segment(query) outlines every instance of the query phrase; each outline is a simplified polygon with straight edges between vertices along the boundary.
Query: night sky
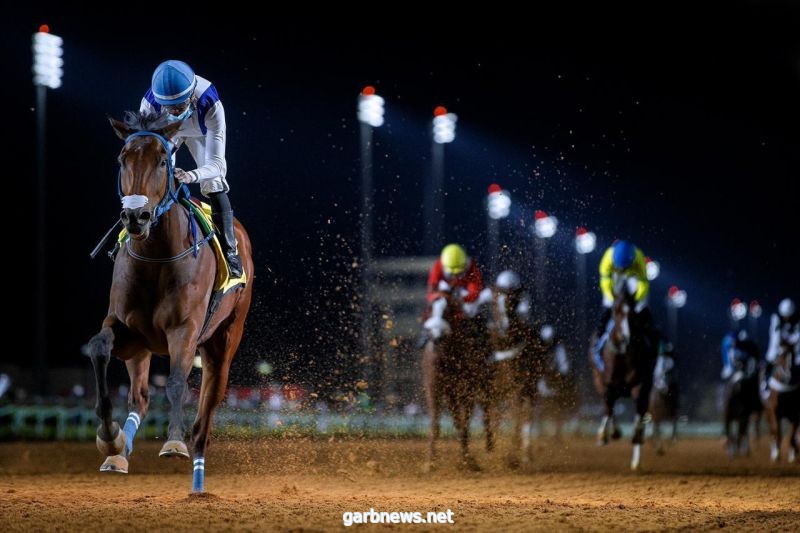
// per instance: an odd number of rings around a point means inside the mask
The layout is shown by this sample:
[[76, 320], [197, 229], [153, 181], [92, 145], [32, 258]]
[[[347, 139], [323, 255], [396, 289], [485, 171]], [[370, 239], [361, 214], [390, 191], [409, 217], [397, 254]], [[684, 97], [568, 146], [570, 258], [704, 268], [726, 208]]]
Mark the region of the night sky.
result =
[[[446, 240], [463, 242], [477, 259], [485, 258], [485, 187], [496, 181], [512, 192], [513, 215], [503, 223], [503, 242], [513, 248], [531, 245], [519, 228], [540, 208], [558, 217], [562, 229], [550, 247], [554, 297], [569, 307], [574, 276], [571, 241], [576, 225], [589, 226], [605, 247], [615, 238], [629, 238], [663, 265], [652, 299], [657, 318], [663, 319], [663, 295], [672, 283], [688, 290], [689, 303], [681, 312], [682, 374], [697, 382], [715, 380], [719, 370], [717, 344], [727, 325], [727, 306], [732, 298], [759, 299], [769, 314], [784, 295], [799, 296], [797, 254], [800, 117], [800, 11], [798, 4], [745, 2], [715, 8], [648, 3], [648, 10], [542, 10], [530, 16], [485, 17], [463, 26], [432, 13], [392, 30], [388, 21], [342, 25], [308, 19], [218, 20], [214, 17], [150, 16], [131, 7], [131, 18], [6, 12], [1, 25], [7, 133], [4, 162], [6, 183], [6, 267], [16, 271], [6, 305], [16, 309], [12, 332], [29, 339], [34, 330], [35, 94], [30, 75], [30, 37], [42, 21], [65, 40], [65, 84], [48, 98], [48, 277], [49, 361], [52, 366], [87, 365], [78, 349], [98, 328], [106, 310], [112, 266], [103, 256], [91, 261], [87, 254], [118, 215], [116, 157], [121, 145], [104, 118], [137, 108], [156, 65], [166, 59], [183, 59], [216, 85], [225, 106], [228, 126], [227, 162], [232, 204], [253, 239], [257, 276], [254, 305], [232, 380], [247, 381], [254, 358], [273, 360], [280, 374], [316, 387], [359, 377], [351, 335], [356, 279], [350, 265], [358, 254], [359, 174], [356, 98], [363, 85], [372, 84], [387, 101], [387, 124], [375, 132], [375, 229], [378, 255], [418, 254], [422, 244], [422, 189], [430, 167], [430, 118], [434, 105], [444, 105], [459, 116], [457, 139], [446, 148]], [[4, 352], [3, 361], [31, 365], [33, 351]], [[589, 256], [593, 273], [600, 254]]]

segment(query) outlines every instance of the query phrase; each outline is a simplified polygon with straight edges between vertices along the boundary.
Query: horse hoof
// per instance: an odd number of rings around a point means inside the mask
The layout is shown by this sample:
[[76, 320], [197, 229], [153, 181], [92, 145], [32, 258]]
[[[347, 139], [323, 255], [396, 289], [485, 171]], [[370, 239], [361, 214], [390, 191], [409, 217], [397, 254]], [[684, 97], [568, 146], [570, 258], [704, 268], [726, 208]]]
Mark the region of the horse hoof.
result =
[[127, 474], [129, 462], [123, 455], [114, 455], [106, 458], [100, 468], [100, 472], [113, 472]]
[[791, 463], [796, 463], [797, 461], [797, 453], [794, 449], [790, 449], [788, 455], [788, 462]]
[[617, 440], [621, 439], [622, 435], [621, 431], [620, 430], [615, 428], [612, 433], [611, 437], [613, 440]]
[[120, 431], [119, 425], [115, 422], [113, 422], [111, 428], [112, 440], [108, 441], [105, 440], [100, 437], [100, 428], [98, 428], [96, 443], [97, 448], [100, 453], [105, 456], [114, 456], [120, 454], [125, 447], [126, 441], [126, 437], [124, 432]]
[[422, 466], [421, 471], [422, 469], [422, 473], [427, 474], [432, 472], [436, 470], [437, 468], [436, 464], [432, 461], [426, 461]]
[[189, 458], [190, 456], [187, 446], [182, 441], [176, 440], [168, 440], [163, 446], [159, 454], [160, 457], [180, 457]]
[[660, 457], [661, 456], [665, 455], [665, 450], [663, 447], [659, 447], [658, 449], [657, 447], [657, 453]]

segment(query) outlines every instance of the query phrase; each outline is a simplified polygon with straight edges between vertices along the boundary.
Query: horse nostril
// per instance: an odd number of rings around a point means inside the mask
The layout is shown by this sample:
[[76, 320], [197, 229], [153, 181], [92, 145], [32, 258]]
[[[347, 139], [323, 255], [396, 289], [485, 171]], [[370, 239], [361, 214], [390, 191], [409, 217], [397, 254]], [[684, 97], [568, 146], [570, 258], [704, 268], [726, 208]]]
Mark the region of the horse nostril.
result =
[[151, 218], [151, 213], [148, 211], [143, 211], [138, 215], [138, 219], [142, 222], [148, 222]]
[[123, 223], [127, 223], [129, 219], [129, 217], [127, 211], [123, 210], [120, 215], [120, 218]]

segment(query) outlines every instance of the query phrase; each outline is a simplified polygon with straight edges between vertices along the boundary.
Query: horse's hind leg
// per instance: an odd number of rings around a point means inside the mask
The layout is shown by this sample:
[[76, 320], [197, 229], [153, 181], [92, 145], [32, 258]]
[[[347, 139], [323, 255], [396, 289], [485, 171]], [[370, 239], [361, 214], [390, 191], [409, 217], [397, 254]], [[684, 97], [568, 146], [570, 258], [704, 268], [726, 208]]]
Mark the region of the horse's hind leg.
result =
[[796, 418], [791, 422], [790, 445], [788, 455], [788, 460], [791, 464], [797, 462], [800, 458], [800, 422]]
[[224, 398], [228, 380], [230, 366], [242, 337], [244, 322], [244, 317], [234, 319], [227, 325], [221, 324], [217, 331], [207, 343], [200, 349], [203, 363], [203, 369], [199, 403], [197, 415], [193, 424], [191, 441], [193, 462], [193, 476], [192, 493], [204, 493], [205, 463], [205, 457], [210, 435], [215, 410]]
[[466, 470], [479, 471], [480, 467], [469, 452], [469, 435], [474, 399], [467, 399], [462, 397], [453, 403], [462, 403], [461, 407], [457, 407], [456, 410], [459, 413], [458, 418], [457, 428], [459, 435], [462, 461], [462, 465]]
[[229, 369], [234, 352], [219, 352], [200, 348], [203, 360], [203, 371], [198, 412], [192, 430], [193, 481], [192, 488], [193, 493], [204, 493], [205, 456], [210, 434], [214, 411], [224, 397], [228, 378]]
[[[114, 317], [108, 317], [104, 320], [102, 330], [93, 337], [83, 348], [83, 353], [91, 359], [95, 374], [97, 395], [96, 402], [96, 413], [101, 422], [97, 430], [96, 444], [100, 452], [106, 456], [113, 456], [121, 453], [125, 446], [125, 436], [117, 423], [112, 420], [112, 403], [109, 395], [107, 383], [107, 370], [115, 340], [115, 331], [111, 328], [118, 323]], [[120, 468], [120, 472], [127, 471]]]

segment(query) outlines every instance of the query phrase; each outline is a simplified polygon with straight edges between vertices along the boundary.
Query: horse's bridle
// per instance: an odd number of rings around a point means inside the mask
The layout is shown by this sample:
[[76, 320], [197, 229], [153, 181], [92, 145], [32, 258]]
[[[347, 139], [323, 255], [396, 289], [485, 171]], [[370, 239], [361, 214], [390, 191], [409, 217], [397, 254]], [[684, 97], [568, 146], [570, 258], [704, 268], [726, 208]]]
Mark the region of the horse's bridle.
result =
[[[190, 196], [188, 188], [183, 182], [179, 187], [175, 189], [174, 170], [172, 159], [172, 143], [159, 133], [148, 131], [138, 131], [128, 136], [125, 140], [125, 146], [135, 137], [154, 137], [160, 141], [167, 154], [167, 187], [153, 214], [152, 226], [156, 226], [160, 216], [167, 212], [182, 199], [187, 203]], [[214, 237], [214, 232], [210, 231], [206, 237], [199, 241], [197, 239], [197, 230], [192, 209], [186, 207], [188, 213], [193, 242], [190, 247], [178, 254], [171, 257], [161, 258], [152, 258], [140, 255], [133, 250], [130, 239], [126, 243], [127, 253], [133, 258], [140, 261], [154, 263], [169, 263], [177, 261], [191, 254], [197, 257], [199, 247], [209, 242]], [[125, 197], [122, 193], [121, 182], [122, 168], [118, 173], [117, 188], [120, 199], [123, 202]]]
[[[158, 133], [149, 131], [138, 131], [128, 136], [125, 140], [125, 146], [133, 139], [137, 137], [154, 137], [159, 140], [166, 152], [167, 156], [167, 185], [164, 194], [154, 210], [152, 224], [153, 226], [157, 225], [159, 217], [166, 212], [174, 205], [178, 202], [178, 195], [189, 197], [189, 192], [185, 184], [181, 184], [176, 190], [174, 183], [174, 169], [172, 159], [172, 150], [170, 141]], [[121, 167], [118, 176], [117, 185], [118, 195], [121, 201], [126, 197], [122, 193], [121, 184], [122, 170]]]

